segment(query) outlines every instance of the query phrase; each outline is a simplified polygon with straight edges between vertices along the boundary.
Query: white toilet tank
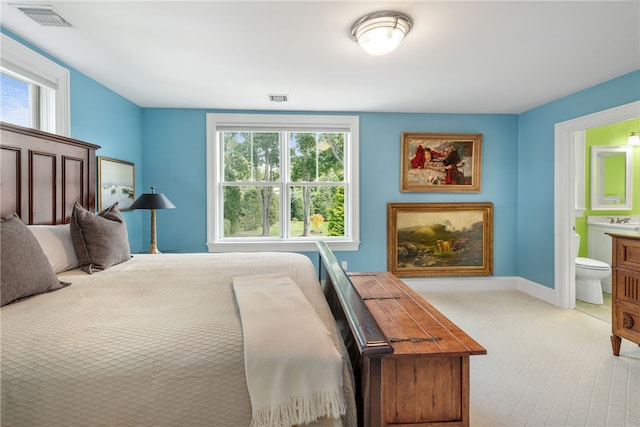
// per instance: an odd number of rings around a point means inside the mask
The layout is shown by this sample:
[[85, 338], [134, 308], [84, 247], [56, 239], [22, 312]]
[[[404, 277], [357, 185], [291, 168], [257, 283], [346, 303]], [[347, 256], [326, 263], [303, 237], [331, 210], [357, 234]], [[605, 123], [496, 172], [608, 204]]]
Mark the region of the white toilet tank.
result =
[[580, 242], [581, 238], [580, 234], [574, 232], [574, 242], [573, 249], [572, 259], [574, 259], [578, 257], [580, 246]]
[[[587, 224], [588, 234], [588, 257], [597, 260], [601, 261], [609, 265], [612, 265], [612, 238], [605, 233], [620, 231], [612, 228], [607, 228], [606, 225], [601, 225]], [[602, 287], [604, 292], [611, 293], [612, 291], [611, 276], [602, 280]]]

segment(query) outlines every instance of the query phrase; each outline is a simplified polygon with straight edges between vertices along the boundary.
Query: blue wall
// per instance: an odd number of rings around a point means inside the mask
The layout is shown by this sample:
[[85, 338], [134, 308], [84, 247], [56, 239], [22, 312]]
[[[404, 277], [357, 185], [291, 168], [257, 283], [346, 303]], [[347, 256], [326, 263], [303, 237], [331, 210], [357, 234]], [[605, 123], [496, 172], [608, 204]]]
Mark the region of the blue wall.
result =
[[[134, 163], [136, 196], [143, 192], [140, 184], [143, 180], [142, 113], [141, 108], [93, 80], [74, 70], [71, 75], [71, 137], [96, 144], [102, 146], [97, 155], [123, 160]], [[123, 211], [126, 222], [132, 254], [147, 249], [148, 243], [143, 245], [142, 236], [142, 217], [146, 211]]]
[[[206, 138], [205, 111], [186, 109], [143, 109], [143, 139], [144, 153], [143, 166], [145, 173], [143, 180], [144, 192], [148, 191], [150, 186], [155, 186], [158, 192], [164, 193], [176, 206], [176, 210], [157, 210], [157, 237], [160, 250], [179, 250], [189, 252], [206, 252]], [[150, 220], [147, 214], [145, 218], [144, 236], [147, 243], [150, 239]]]
[[[339, 259], [348, 261], [350, 271], [386, 270], [386, 204], [393, 202], [492, 202], [494, 206], [494, 275], [499, 276], [519, 276], [552, 288], [554, 279], [554, 179], [553, 175], [554, 125], [562, 121], [640, 100], [640, 70], [517, 115], [449, 114], [348, 113], [360, 116], [361, 247], [359, 251], [338, 253]], [[141, 108], [81, 73], [71, 69], [71, 136], [103, 146], [98, 154], [134, 162], [136, 166], [136, 195], [146, 192], [152, 184], [173, 201], [178, 209], [158, 211], [158, 239], [160, 248], [194, 252], [206, 252], [206, 113], [214, 110]], [[482, 165], [482, 185], [480, 193], [403, 193], [399, 191], [400, 137], [402, 132], [470, 132], [483, 134]], [[150, 236], [148, 212], [126, 212], [132, 252], [147, 250]], [[60, 62], [2, 28], [3, 32], [54, 60]]]

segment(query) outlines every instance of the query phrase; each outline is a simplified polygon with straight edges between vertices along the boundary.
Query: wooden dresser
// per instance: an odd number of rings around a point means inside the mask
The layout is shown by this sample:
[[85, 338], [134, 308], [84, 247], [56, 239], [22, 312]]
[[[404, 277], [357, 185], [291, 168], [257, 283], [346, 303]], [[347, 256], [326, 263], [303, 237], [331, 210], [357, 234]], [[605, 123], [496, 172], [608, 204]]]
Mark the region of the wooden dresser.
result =
[[640, 345], [640, 235], [619, 234], [609, 233], [612, 238], [612, 332], [611, 341], [614, 355], [619, 356], [621, 344], [621, 337]]
[[394, 275], [387, 272], [371, 273], [349, 273], [350, 280], [378, 325], [386, 341], [393, 349], [392, 353], [381, 355], [363, 355], [361, 362], [361, 385], [364, 396], [371, 409], [369, 419], [363, 420], [363, 426], [426, 426], [430, 425], [469, 426], [470, 372], [470, 355], [486, 354], [486, 350], [452, 322]]

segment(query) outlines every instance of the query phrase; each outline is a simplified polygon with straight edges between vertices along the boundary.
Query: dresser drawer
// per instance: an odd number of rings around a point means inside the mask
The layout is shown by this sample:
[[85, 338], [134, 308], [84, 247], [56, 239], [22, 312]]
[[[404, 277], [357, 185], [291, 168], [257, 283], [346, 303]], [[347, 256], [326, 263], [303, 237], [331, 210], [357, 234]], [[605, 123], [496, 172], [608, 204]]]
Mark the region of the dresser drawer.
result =
[[640, 344], [640, 307], [622, 302], [616, 303], [616, 308], [612, 320], [612, 330], [615, 335], [629, 340], [636, 343]]
[[614, 268], [613, 273], [613, 296], [615, 301], [619, 301], [633, 304], [640, 307], [640, 272], [631, 271], [617, 268]]
[[640, 240], [636, 239], [616, 237], [613, 241], [613, 254], [612, 259], [613, 267], [632, 269], [640, 272]]

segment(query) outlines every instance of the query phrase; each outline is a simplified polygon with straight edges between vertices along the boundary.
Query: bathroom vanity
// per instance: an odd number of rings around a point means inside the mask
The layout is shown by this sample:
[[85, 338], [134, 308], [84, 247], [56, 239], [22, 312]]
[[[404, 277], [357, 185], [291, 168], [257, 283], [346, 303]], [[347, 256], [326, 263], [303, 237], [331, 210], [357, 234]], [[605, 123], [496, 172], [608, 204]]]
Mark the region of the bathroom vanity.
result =
[[[613, 264], [612, 255], [612, 241], [611, 234], [621, 233], [640, 232], [640, 215], [630, 216], [594, 216], [587, 216], [587, 257], [596, 260], [603, 262], [611, 266]], [[612, 293], [612, 276], [602, 279], [602, 290], [607, 293]]]
[[614, 355], [619, 356], [622, 338], [626, 339], [640, 345], [640, 233], [609, 233], [612, 239], [612, 331], [611, 342]]

